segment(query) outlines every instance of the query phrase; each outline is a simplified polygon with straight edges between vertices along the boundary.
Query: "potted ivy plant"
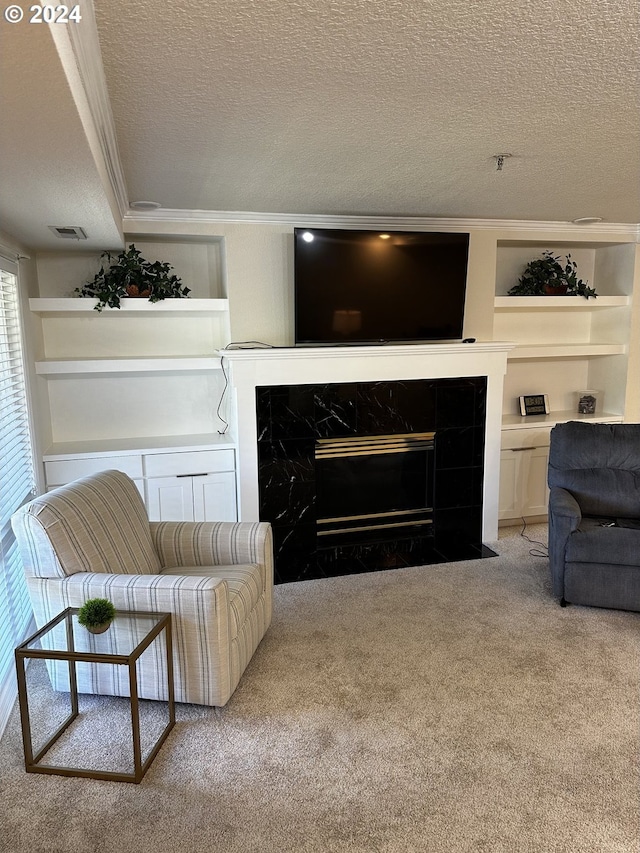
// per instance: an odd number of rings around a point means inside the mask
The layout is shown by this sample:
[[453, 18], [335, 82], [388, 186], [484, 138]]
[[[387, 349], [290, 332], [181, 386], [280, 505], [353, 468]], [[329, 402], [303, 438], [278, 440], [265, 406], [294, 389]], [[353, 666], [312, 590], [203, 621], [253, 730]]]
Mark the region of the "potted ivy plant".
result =
[[170, 298], [186, 298], [191, 289], [182, 285], [181, 279], [174, 273], [170, 264], [158, 261], [151, 262], [143, 258], [141, 252], [132, 244], [116, 256], [107, 250], [101, 254], [101, 268], [91, 281], [73, 291], [82, 297], [98, 298], [95, 308], [99, 312], [105, 307], [120, 308], [120, 300], [125, 297], [138, 298], [147, 298], [151, 303]]
[[509, 296], [579, 295], [586, 298], [597, 297], [595, 289], [578, 277], [576, 262], [572, 259], [570, 254], [566, 255], [564, 262], [550, 251], [546, 250], [542, 254], [542, 258], [534, 259], [527, 264], [517, 284], [508, 291]]
[[115, 615], [116, 611], [114, 605], [108, 599], [100, 598], [88, 599], [78, 612], [78, 622], [90, 632], [96, 634], [102, 633], [108, 629]]

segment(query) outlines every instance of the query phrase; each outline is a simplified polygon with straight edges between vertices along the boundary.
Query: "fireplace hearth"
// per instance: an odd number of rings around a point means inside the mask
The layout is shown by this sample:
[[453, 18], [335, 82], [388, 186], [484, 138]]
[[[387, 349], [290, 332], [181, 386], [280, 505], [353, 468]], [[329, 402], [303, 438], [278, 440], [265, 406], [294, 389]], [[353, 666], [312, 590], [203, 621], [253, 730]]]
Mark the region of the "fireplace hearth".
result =
[[260, 517], [273, 525], [276, 583], [479, 557], [492, 553], [482, 546], [482, 507], [486, 393], [486, 376], [446, 379], [266, 386], [256, 388]]

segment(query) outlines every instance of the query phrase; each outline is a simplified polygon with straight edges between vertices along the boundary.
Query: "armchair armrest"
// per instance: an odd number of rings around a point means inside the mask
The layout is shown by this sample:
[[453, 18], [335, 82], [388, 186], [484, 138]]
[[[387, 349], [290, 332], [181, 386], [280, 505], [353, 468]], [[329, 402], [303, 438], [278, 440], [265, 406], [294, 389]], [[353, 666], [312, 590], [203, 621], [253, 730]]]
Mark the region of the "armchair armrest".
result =
[[549, 497], [549, 537], [548, 541], [549, 559], [554, 594], [560, 598], [564, 598], [564, 577], [566, 548], [569, 537], [578, 527], [582, 518], [580, 507], [574, 496], [566, 489], [559, 487], [551, 487]]
[[[168, 612], [172, 614], [172, 633], [174, 640], [174, 668], [177, 700], [209, 705], [224, 704], [230, 692], [231, 667], [220, 664], [231, 657], [231, 628], [229, 620], [229, 590], [227, 582], [222, 578], [189, 576], [131, 575], [88, 572], [77, 573], [62, 579], [31, 577], [27, 579], [37, 625], [41, 626], [67, 607], [80, 607], [89, 598], [104, 597], [111, 601], [118, 610], [131, 610], [145, 612]], [[156, 676], [153, 665], [141, 675], [140, 695], [148, 698], [165, 699], [165, 682]], [[65, 689], [66, 667], [58, 667], [53, 674], [56, 689]], [[101, 690], [88, 690], [95, 692], [116, 692], [102, 685]]]
[[265, 565], [267, 578], [273, 578], [272, 555], [272, 537], [270, 524], [263, 522], [151, 522], [150, 526], [152, 538], [163, 569], [184, 566], [202, 566], [260, 564]]

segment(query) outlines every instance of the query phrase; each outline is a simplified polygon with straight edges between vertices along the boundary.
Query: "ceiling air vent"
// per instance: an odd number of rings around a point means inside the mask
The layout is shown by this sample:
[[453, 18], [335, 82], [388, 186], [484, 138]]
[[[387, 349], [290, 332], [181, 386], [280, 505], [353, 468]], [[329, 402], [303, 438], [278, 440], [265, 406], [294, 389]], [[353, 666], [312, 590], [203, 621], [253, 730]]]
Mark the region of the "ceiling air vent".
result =
[[76, 226], [48, 226], [51, 231], [57, 236], [62, 239], [67, 239], [84, 240], [88, 238], [83, 228]]

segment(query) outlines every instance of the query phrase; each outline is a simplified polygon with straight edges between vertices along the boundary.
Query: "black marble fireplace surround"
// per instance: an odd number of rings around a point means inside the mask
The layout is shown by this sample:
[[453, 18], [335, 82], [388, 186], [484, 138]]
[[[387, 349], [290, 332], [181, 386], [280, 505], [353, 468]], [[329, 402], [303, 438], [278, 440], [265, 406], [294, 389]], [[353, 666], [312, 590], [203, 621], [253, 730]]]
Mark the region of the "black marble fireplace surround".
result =
[[[492, 553], [482, 546], [482, 499], [486, 393], [486, 376], [465, 378], [257, 387], [256, 392], [258, 435], [258, 471], [261, 519], [271, 522], [274, 535], [276, 583], [483, 557]], [[390, 436], [435, 432], [434, 447], [426, 475], [432, 481], [427, 484], [428, 499], [433, 502], [431, 521], [423, 526], [369, 531], [344, 537], [318, 536], [317, 511], [316, 445], [319, 439], [359, 436]], [[366, 490], [372, 489], [371, 475], [364, 478]], [[423, 465], [418, 454], [413, 454], [417, 465]], [[385, 483], [380, 481], [379, 489], [385, 491]]]

